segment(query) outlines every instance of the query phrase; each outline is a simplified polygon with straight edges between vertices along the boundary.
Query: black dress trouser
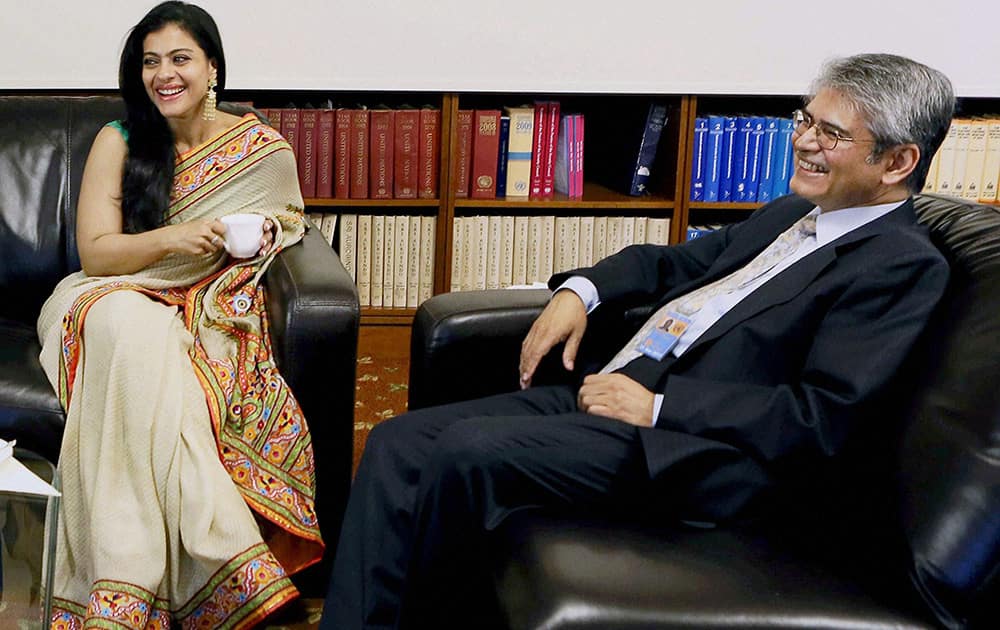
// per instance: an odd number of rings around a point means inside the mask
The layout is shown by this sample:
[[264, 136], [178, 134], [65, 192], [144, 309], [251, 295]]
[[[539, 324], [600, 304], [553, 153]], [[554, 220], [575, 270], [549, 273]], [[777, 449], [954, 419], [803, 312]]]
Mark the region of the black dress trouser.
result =
[[321, 630], [347, 630], [357, 628], [489, 628], [494, 617], [487, 535], [510, 514], [520, 509], [549, 508], [578, 511], [640, 510], [653, 495], [637, 428], [627, 423], [577, 411], [575, 388], [556, 385], [415, 411], [378, 424], [371, 432], [354, 481], [343, 524], [321, 626]]

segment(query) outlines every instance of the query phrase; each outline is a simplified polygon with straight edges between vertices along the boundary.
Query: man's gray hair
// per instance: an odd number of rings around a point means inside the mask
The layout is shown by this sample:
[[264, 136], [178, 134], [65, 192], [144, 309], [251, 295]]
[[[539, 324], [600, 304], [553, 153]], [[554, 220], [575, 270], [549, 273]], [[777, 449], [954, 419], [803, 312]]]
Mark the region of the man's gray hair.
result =
[[822, 89], [827, 88], [837, 92], [851, 102], [866, 120], [868, 128], [875, 140], [872, 156], [876, 158], [889, 148], [902, 144], [917, 144], [920, 152], [919, 162], [905, 182], [912, 194], [922, 191], [932, 158], [947, 133], [954, 113], [955, 97], [951, 82], [943, 73], [905, 57], [888, 54], [862, 54], [849, 57], [830, 60], [823, 65], [820, 75], [811, 83], [809, 101]]

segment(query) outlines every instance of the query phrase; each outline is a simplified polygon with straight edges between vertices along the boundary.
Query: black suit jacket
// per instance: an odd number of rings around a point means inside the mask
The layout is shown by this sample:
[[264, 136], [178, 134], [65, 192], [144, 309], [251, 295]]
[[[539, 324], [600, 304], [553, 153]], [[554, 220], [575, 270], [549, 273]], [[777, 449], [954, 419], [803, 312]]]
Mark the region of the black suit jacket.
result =
[[[749, 486], [770, 485], [774, 475], [797, 475], [797, 462], [833, 457], [896, 374], [944, 293], [948, 279], [948, 264], [916, 220], [911, 201], [806, 256], [747, 297], [705, 332], [679, 359], [669, 356], [660, 362], [641, 356], [622, 371], [665, 398], [655, 428], [640, 430], [649, 471], [655, 479], [683, 464], [696, 476], [718, 468], [719, 462], [734, 462], [733, 475], [750, 480]], [[596, 310], [639, 302], [663, 303], [733, 272], [750, 261], [788, 227], [815, 206], [794, 195], [773, 201], [742, 222], [678, 246], [634, 245], [592, 267], [554, 276], [553, 287], [572, 274], [585, 276], [596, 285], [603, 304]], [[706, 492], [731, 493], [733, 478]], [[738, 492], [753, 494], [755, 488], [747, 486]], [[587, 336], [601, 333], [588, 327]]]

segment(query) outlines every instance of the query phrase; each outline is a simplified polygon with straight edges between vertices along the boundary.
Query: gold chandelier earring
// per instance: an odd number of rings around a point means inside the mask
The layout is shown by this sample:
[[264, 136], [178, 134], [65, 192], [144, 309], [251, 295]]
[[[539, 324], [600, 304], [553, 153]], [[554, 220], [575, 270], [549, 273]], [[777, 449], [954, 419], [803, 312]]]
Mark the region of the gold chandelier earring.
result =
[[213, 121], [216, 117], [216, 99], [217, 97], [215, 89], [217, 82], [214, 71], [209, 81], [204, 108], [203, 109], [202, 118], [207, 121]]

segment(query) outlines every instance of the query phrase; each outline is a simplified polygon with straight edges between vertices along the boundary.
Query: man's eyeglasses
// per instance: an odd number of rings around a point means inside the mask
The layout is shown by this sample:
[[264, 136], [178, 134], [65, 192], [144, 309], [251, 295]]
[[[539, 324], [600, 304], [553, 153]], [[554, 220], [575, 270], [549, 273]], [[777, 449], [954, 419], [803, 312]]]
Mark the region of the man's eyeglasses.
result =
[[816, 141], [823, 150], [834, 150], [839, 142], [874, 142], [874, 140], [860, 140], [845, 134], [826, 123], [814, 121], [811, 115], [803, 110], [795, 110], [792, 114], [795, 133], [799, 136], [806, 134], [811, 128], [816, 130]]

